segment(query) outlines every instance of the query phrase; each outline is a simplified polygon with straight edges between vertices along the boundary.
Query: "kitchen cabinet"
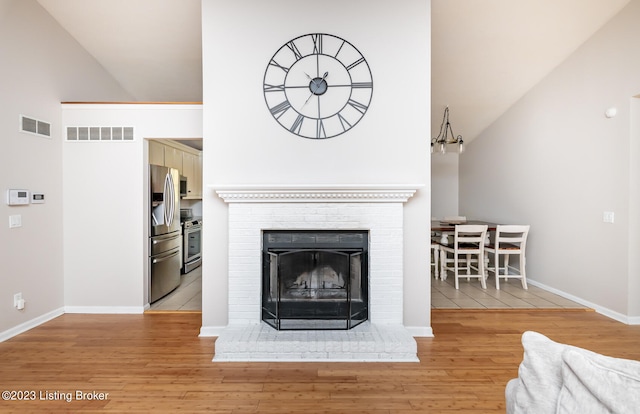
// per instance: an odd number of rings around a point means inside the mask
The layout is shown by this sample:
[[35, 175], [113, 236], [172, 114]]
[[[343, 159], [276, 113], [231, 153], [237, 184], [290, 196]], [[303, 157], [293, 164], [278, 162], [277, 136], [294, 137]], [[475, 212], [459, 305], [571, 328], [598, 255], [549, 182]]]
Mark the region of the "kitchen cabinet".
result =
[[187, 196], [184, 198], [193, 199], [202, 199], [202, 155], [200, 151], [179, 143], [173, 140], [149, 140], [149, 163], [177, 169], [180, 175], [187, 177]]
[[151, 141], [150, 139], [149, 144], [149, 164], [165, 166], [165, 145], [160, 143], [156, 141]]
[[183, 151], [180, 150], [171, 146], [165, 146], [164, 157], [165, 155], [165, 162], [164, 166], [177, 169], [179, 170], [181, 175], [183, 174], [183, 156], [182, 158]]
[[182, 175], [187, 178], [187, 198], [202, 198], [202, 159], [201, 154], [194, 154], [187, 152], [183, 152], [182, 157], [182, 162], [183, 168]]

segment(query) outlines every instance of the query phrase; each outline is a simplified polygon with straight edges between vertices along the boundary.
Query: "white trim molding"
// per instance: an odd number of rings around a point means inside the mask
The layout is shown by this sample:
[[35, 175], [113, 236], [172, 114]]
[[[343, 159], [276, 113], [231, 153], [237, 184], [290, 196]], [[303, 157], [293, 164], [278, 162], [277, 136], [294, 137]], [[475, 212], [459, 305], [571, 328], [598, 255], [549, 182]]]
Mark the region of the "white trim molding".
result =
[[232, 203], [305, 202], [377, 202], [404, 203], [408, 201], [423, 184], [340, 184], [336, 185], [316, 184], [301, 184], [299, 185], [208, 185], [227, 203]]
[[144, 306], [65, 306], [64, 311], [70, 314], [140, 314], [144, 313]]
[[21, 324], [0, 333], [0, 342], [2, 342], [27, 331], [64, 314], [65, 313], [63, 308], [58, 308]]
[[622, 323], [629, 325], [640, 325], [640, 317], [636, 316], [629, 316], [591, 302], [584, 299], [554, 288], [542, 283], [527, 278], [528, 283], [534, 286], [538, 287], [585, 306], [593, 309], [598, 313]]
[[218, 337], [227, 327], [228, 326], [201, 326], [199, 337]]
[[416, 338], [417, 337], [435, 337], [433, 333], [433, 331], [431, 327], [422, 327], [406, 326], [407, 331], [408, 330], [412, 337]]

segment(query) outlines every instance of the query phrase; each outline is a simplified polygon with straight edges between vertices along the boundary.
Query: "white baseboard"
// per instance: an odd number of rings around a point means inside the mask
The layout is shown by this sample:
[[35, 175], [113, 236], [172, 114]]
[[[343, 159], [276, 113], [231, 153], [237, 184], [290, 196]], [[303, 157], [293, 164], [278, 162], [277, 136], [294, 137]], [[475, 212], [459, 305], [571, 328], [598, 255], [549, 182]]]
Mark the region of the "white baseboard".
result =
[[546, 285], [531, 279], [527, 278], [527, 282], [532, 285], [536, 286], [560, 296], [578, 303], [590, 308], [603, 315], [625, 324], [632, 325], [640, 325], [640, 317], [630, 317], [610, 309], [591, 302]]
[[64, 313], [83, 314], [140, 314], [144, 313], [144, 306], [64, 306]]
[[416, 327], [406, 326], [407, 331], [408, 330], [412, 337], [434, 337], [432, 327]]
[[35, 318], [0, 333], [0, 342], [2, 342], [29, 330], [53, 319], [64, 314], [64, 308], [59, 308], [57, 309]]
[[629, 317], [629, 325], [640, 325], [640, 317]]
[[227, 327], [225, 326], [202, 326], [200, 330], [199, 338], [200, 337], [216, 337], [220, 336], [221, 332]]

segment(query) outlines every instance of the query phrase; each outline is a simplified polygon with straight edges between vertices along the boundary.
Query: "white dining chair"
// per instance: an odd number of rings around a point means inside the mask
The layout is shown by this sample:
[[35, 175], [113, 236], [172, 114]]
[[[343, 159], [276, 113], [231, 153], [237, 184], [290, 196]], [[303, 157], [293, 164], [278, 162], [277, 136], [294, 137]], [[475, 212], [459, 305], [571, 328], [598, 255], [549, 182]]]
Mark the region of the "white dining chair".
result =
[[[511, 278], [521, 279], [523, 289], [528, 289], [526, 278], [526, 258], [525, 254], [527, 237], [530, 229], [530, 225], [498, 225], [496, 229], [494, 241], [485, 247], [488, 263], [487, 268], [488, 272], [494, 272], [496, 280], [496, 289], [500, 289], [500, 278], [507, 280]], [[510, 256], [516, 256], [520, 259], [517, 267], [510, 263]]]
[[435, 241], [434, 241], [432, 237], [431, 246], [431, 258], [430, 256], [431, 261], [431, 265], [434, 269], [434, 275], [435, 279], [438, 279], [439, 275], [439, 267], [440, 245]]
[[[444, 216], [441, 221], [443, 223], [461, 224], [465, 224], [467, 220], [466, 216]], [[448, 244], [450, 238], [453, 237], [453, 232], [442, 231], [439, 235], [441, 240], [434, 240], [435, 243], [440, 244]], [[446, 279], [446, 274], [444, 275], [441, 274], [441, 277], [444, 276], [443, 280]]]
[[461, 224], [455, 226], [453, 241], [446, 244], [442, 243], [440, 245], [441, 279], [446, 279], [448, 271], [453, 271], [455, 278], [455, 288], [459, 290], [459, 278], [465, 278], [469, 279], [476, 278], [480, 280], [482, 288], [486, 290], [485, 257], [484, 251], [486, 234], [488, 229], [488, 225], [465, 225]]
[[[439, 275], [439, 258], [440, 254], [439, 249], [439, 245], [436, 240], [437, 232], [432, 230], [431, 233], [430, 259], [434, 274], [435, 278], [438, 279]], [[432, 222], [439, 220], [434, 217], [430, 217]]]

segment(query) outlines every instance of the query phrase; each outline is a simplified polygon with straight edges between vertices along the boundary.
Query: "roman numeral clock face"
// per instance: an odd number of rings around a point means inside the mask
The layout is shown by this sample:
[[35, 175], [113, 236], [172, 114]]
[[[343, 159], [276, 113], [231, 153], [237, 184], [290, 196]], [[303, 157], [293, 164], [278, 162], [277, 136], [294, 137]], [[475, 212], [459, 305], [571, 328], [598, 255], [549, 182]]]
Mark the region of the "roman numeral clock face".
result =
[[315, 139], [331, 138], [346, 132], [357, 124], [367, 111], [372, 98], [373, 84], [371, 72], [363, 55], [350, 43], [336, 36], [318, 33], [300, 36], [286, 43], [274, 54], [267, 67], [264, 78], [264, 94], [267, 105], [272, 115], [284, 128], [301, 137]]

